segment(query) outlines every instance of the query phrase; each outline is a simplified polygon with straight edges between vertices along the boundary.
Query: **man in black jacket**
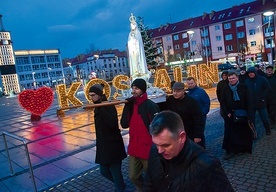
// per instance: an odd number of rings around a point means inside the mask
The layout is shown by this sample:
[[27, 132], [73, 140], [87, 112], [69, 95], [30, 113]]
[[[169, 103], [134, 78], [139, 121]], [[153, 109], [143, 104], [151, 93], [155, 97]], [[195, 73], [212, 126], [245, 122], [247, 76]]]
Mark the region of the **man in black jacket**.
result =
[[267, 105], [267, 98], [268, 94], [271, 89], [270, 85], [266, 79], [266, 78], [257, 74], [254, 67], [250, 67], [247, 71], [249, 78], [245, 80], [245, 83], [248, 87], [253, 97], [253, 101], [255, 110], [254, 116], [257, 110], [258, 111], [267, 135], [270, 135], [271, 133], [268, 114], [266, 107]]
[[205, 148], [204, 133], [204, 125], [202, 113], [201, 109], [198, 103], [195, 99], [190, 96], [186, 94], [184, 87], [184, 83], [180, 82], [175, 82], [172, 88], [173, 90], [173, 95], [169, 96], [166, 100], [166, 102], [162, 103], [161, 109], [164, 110], [170, 110], [175, 112], [181, 116], [179, 117], [181, 117], [186, 130], [187, 136], [191, 139], [196, 143]]
[[176, 113], [171, 111], [163, 111], [154, 118], [150, 126], [150, 133], [152, 136], [152, 140], [154, 144], [151, 149], [148, 164], [144, 189], [145, 192], [156, 191], [185, 191], [202, 192], [200, 191], [211, 192], [234, 191], [218, 159], [210, 155], [201, 147], [192, 142], [186, 135], [183, 123], [180, 116]]
[[[125, 150], [123, 141], [122, 136], [119, 129], [117, 111], [114, 105], [110, 106], [106, 106], [96, 107], [94, 110], [94, 121], [96, 132], [96, 154], [95, 163], [100, 164], [100, 172], [103, 176], [115, 184], [116, 191], [124, 191], [125, 185], [123, 177], [121, 170], [122, 160], [127, 157]], [[103, 101], [107, 101], [105, 94], [103, 94], [103, 86], [99, 84], [96, 84], [89, 88], [89, 95], [94, 104], [99, 104]]]
[[275, 128], [276, 126], [276, 92], [276, 77], [273, 73], [274, 70], [272, 65], [270, 65], [266, 67], [266, 78], [268, 81], [271, 87], [271, 89], [268, 94], [267, 101], [267, 105], [269, 116], [270, 122], [270, 126], [271, 128]]

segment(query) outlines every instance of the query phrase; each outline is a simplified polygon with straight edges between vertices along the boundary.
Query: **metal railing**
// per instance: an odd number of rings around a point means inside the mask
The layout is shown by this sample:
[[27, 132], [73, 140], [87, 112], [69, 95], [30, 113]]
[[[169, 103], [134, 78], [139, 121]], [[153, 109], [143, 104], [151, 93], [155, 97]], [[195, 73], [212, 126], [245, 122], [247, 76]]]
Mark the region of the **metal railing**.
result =
[[27, 143], [25, 139], [17, 136], [15, 135], [4, 131], [2, 134], [4, 139], [5, 146], [8, 158], [10, 171], [11, 171], [11, 175], [14, 175], [13, 167], [12, 166], [11, 159], [8, 146], [6, 136], [8, 136], [14, 139], [18, 140], [22, 142], [25, 148], [25, 151], [28, 163], [31, 176], [33, 183], [34, 191], [37, 192], [37, 189], [34, 176], [33, 169], [30, 158], [28, 148]]

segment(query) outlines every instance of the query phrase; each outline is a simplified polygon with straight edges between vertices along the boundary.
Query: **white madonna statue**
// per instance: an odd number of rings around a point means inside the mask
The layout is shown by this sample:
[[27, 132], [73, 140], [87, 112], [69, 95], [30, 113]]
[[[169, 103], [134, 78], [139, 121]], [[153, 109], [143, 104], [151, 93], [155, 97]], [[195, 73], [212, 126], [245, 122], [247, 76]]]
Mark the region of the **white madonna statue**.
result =
[[150, 72], [147, 67], [146, 59], [144, 49], [143, 43], [140, 31], [139, 30], [137, 25], [135, 16], [131, 13], [130, 19], [129, 17], [131, 31], [130, 31], [128, 39], [128, 54], [130, 70], [130, 74], [132, 81], [137, 78], [141, 78], [146, 79], [147, 83], [150, 77]]

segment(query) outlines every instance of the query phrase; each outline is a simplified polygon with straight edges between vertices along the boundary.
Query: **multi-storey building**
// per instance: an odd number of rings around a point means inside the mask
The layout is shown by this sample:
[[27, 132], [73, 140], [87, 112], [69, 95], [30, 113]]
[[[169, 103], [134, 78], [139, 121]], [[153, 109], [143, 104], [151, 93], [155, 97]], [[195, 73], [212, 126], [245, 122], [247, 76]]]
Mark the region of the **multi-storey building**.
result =
[[20, 92], [20, 90], [18, 82], [18, 77], [16, 73], [15, 66], [15, 61], [13, 53], [12, 41], [11, 39], [10, 32], [6, 31], [5, 30], [2, 21], [2, 15], [0, 15], [0, 76], [1, 74], [0, 83], [0, 94], [4, 93], [5, 94], [16, 93]]
[[64, 59], [63, 62], [64, 73], [66, 78], [66, 84], [70, 84], [73, 81], [82, 81], [83, 85], [90, 79], [95, 75], [99, 78], [109, 81], [113, 79], [113, 77], [120, 74], [124, 74], [129, 75], [129, 68], [127, 60], [127, 53], [120, 51], [116, 49], [114, 50], [110, 50], [96, 51], [86, 55], [82, 54], [72, 59]]
[[224, 10], [218, 11], [211, 11], [211, 13], [203, 13], [203, 15], [196, 17], [187, 19], [176, 23], [162, 25], [158, 28], [149, 31], [150, 35], [153, 40], [154, 45], [158, 48], [158, 52], [162, 53], [162, 57], [158, 58], [160, 64], [168, 63], [174, 61], [191, 63], [200, 62], [204, 63], [216, 60], [233, 60], [242, 65], [247, 60], [260, 60], [272, 62], [275, 57], [275, 18], [276, 0], [257, 0], [252, 2], [240, 4]]
[[16, 71], [19, 78], [19, 82], [21, 90], [28, 89], [35, 89], [44, 86], [55, 87], [55, 85], [65, 83], [65, 77], [64, 79], [63, 69], [60, 52], [58, 49], [51, 49], [49, 50], [18, 50], [14, 52], [16, 63]]

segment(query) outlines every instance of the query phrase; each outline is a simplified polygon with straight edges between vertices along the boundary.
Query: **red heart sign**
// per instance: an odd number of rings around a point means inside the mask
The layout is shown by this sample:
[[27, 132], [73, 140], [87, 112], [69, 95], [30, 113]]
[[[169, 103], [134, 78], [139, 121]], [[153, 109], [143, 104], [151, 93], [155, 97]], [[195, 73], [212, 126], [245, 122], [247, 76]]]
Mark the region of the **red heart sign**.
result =
[[35, 115], [37, 115], [39, 116], [45, 112], [52, 104], [54, 99], [54, 95], [52, 89], [47, 87], [42, 87], [36, 90], [25, 90], [19, 94], [19, 95], [18, 99], [21, 106], [28, 111]]

